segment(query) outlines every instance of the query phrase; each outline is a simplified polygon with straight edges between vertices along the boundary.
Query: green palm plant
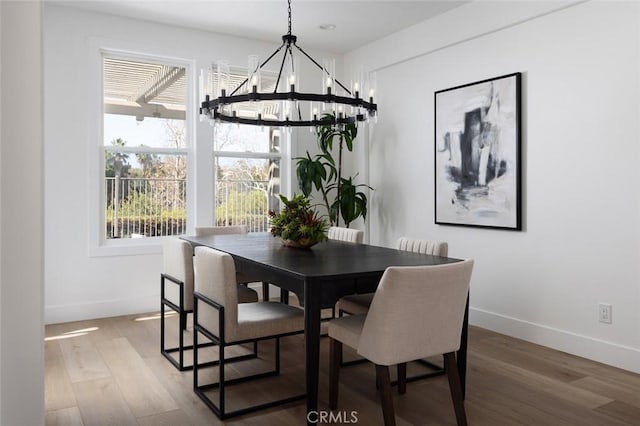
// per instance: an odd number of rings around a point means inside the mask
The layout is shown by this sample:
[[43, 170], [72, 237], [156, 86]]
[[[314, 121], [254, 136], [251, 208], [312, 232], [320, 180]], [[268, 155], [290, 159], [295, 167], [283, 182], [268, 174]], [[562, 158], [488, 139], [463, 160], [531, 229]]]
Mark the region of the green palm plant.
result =
[[[326, 208], [331, 225], [339, 226], [341, 217], [346, 227], [352, 222], [362, 216], [365, 220], [367, 213], [367, 195], [358, 188], [372, 188], [365, 184], [357, 184], [353, 182], [357, 176], [343, 177], [342, 163], [344, 147], [351, 153], [353, 149], [353, 143], [357, 135], [357, 128], [354, 123], [344, 125], [326, 125], [319, 127], [317, 135], [320, 152], [313, 157], [307, 150], [305, 157], [298, 157], [296, 171], [300, 189], [305, 196], [309, 197], [315, 188], [322, 198], [321, 204]], [[334, 141], [337, 137], [337, 149], [338, 160], [336, 161], [333, 154], [334, 148]], [[331, 114], [324, 114], [325, 119], [335, 120], [335, 116]]]
[[[105, 160], [106, 170], [106, 175], [118, 177], [126, 176], [130, 167], [128, 163], [129, 161], [129, 154], [122, 152], [117, 152], [107, 151]], [[121, 138], [110, 140], [110, 145], [117, 147], [126, 147], [127, 142]]]

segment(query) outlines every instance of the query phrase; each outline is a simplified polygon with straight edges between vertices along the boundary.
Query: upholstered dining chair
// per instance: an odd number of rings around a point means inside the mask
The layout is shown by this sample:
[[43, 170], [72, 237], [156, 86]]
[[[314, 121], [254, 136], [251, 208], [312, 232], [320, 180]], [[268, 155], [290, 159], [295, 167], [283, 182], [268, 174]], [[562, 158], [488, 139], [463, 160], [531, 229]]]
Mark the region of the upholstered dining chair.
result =
[[[364, 239], [364, 232], [357, 229], [349, 228], [345, 228], [337, 226], [333, 226], [328, 229], [327, 234], [327, 238], [331, 240], [340, 241], [344, 241], [350, 243], [362, 244], [362, 242]], [[282, 299], [285, 303], [289, 303], [289, 293], [284, 291]], [[331, 309], [331, 318], [335, 318], [335, 307]], [[303, 302], [302, 299], [298, 299], [298, 303], [302, 306]]]
[[360, 230], [350, 228], [338, 227], [329, 227], [327, 235], [328, 239], [335, 240], [357, 243], [363, 243], [364, 233]]
[[[364, 231], [351, 228], [339, 227], [329, 227], [327, 234], [327, 238], [331, 240], [341, 241], [354, 243], [359, 244], [363, 244], [364, 235]], [[335, 318], [335, 306], [331, 310], [331, 318]]]
[[[446, 242], [402, 237], [397, 240], [396, 249], [411, 252], [447, 257], [448, 253], [448, 243]], [[367, 313], [374, 297], [374, 293], [366, 293], [362, 294], [347, 295], [341, 298], [336, 305], [340, 317], [345, 313], [352, 315], [362, 315]], [[443, 368], [427, 360], [420, 359], [418, 362], [429, 368], [429, 372], [413, 375], [407, 379], [406, 374], [406, 366], [402, 366], [398, 371], [402, 377], [399, 377], [399, 382], [414, 381], [435, 376], [443, 373]], [[342, 365], [347, 365], [359, 363], [360, 359], [342, 363]]]
[[[197, 237], [201, 237], [209, 235], [222, 235], [243, 234], [247, 234], [247, 227], [244, 225], [231, 225], [229, 226], [196, 226], [195, 231]], [[253, 289], [249, 288], [248, 283], [261, 281], [259, 279], [237, 271], [236, 276], [239, 287], [238, 291], [242, 292], [239, 296], [243, 296], [240, 303], [244, 303], [257, 302], [258, 300], [254, 300]], [[265, 302], [269, 302], [269, 283], [262, 281], [262, 298]], [[255, 295], [256, 299], [258, 296], [257, 291]]]
[[[184, 365], [184, 351], [193, 347], [184, 345], [184, 336], [187, 325], [187, 314], [193, 312], [193, 293], [194, 289], [193, 262], [193, 250], [191, 244], [177, 238], [170, 238], [163, 241], [163, 270], [160, 281], [161, 289], [161, 313], [160, 318], [161, 328], [160, 332], [161, 352], [173, 365], [181, 371], [193, 367]], [[179, 341], [177, 347], [167, 348], [165, 344], [165, 308], [175, 311], [179, 316]], [[178, 361], [170, 354], [178, 351]], [[167, 287], [167, 282], [171, 284]]]
[[[246, 234], [248, 231], [246, 225], [233, 225], [229, 226], [203, 226], [195, 227], [195, 235], [198, 236], [219, 235], [242, 234]], [[254, 291], [248, 288], [248, 283], [260, 281], [260, 280], [242, 273], [237, 272], [237, 282], [242, 288], [238, 291], [241, 291], [244, 298], [240, 303], [247, 303], [256, 301], [250, 293]], [[269, 301], [269, 283], [263, 281], [262, 285], [263, 301]]]
[[[163, 241], [163, 271], [161, 275], [161, 339], [161, 353], [177, 368], [181, 371], [192, 369], [192, 365], [186, 366], [184, 362], [184, 351], [193, 349], [193, 345], [185, 345], [184, 340], [188, 314], [193, 312], [194, 273], [193, 268], [193, 250], [191, 244], [186, 241], [176, 238], [168, 238]], [[179, 316], [179, 327], [178, 346], [167, 348], [165, 338], [166, 308], [175, 311]], [[238, 300], [242, 303], [258, 302], [258, 296], [256, 291], [245, 286], [238, 285]], [[177, 360], [170, 354], [178, 352]]]
[[[338, 227], [329, 227], [327, 234], [327, 238], [331, 240], [341, 241], [362, 244], [364, 236], [364, 231], [350, 228]], [[288, 303], [288, 292], [285, 292], [282, 300], [286, 303]], [[335, 317], [335, 306], [332, 310], [331, 318]], [[303, 302], [300, 298], [299, 301], [302, 307]]]
[[244, 225], [216, 226], [195, 226], [195, 236], [219, 235], [240, 234], [246, 234], [248, 231], [247, 227]]
[[[397, 240], [396, 248], [400, 250], [446, 257], [448, 254], [448, 242], [434, 241], [402, 237]], [[366, 314], [373, 298], [374, 293], [367, 293], [363, 294], [357, 294], [344, 296], [337, 302], [337, 307], [339, 314], [348, 313], [353, 315], [360, 314]]]
[[[277, 302], [267, 302], [238, 304], [235, 277], [236, 273], [233, 259], [229, 254], [207, 247], [196, 247], [194, 261], [195, 286], [194, 301], [194, 391], [221, 420], [290, 402], [303, 399], [306, 395], [299, 395], [244, 408], [229, 412], [225, 400], [225, 391], [227, 386], [250, 379], [280, 374], [280, 337], [301, 333], [304, 327], [304, 314], [301, 309]], [[275, 339], [275, 367], [272, 371], [229, 380], [225, 378], [225, 350], [227, 346], [259, 341], [266, 339]], [[198, 344], [199, 336], [219, 347], [218, 382], [212, 383], [200, 384], [200, 373], [204, 366], [198, 363], [199, 351], [203, 348]], [[218, 389], [218, 403], [214, 402], [206, 393], [211, 389]], [[240, 370], [241, 366], [237, 365], [235, 370]]]
[[[353, 315], [334, 319], [329, 323], [330, 351], [330, 408], [336, 409], [338, 400], [340, 361], [343, 343], [355, 349], [359, 354], [375, 364], [385, 426], [396, 425], [389, 371], [389, 366], [396, 365], [400, 368], [410, 361], [440, 354], [444, 354], [445, 366], [458, 425], [466, 425], [466, 417], [459, 374], [454, 353], [459, 349], [464, 315], [473, 265], [473, 259], [444, 265], [409, 267], [389, 267], [385, 272], [376, 291], [370, 308], [365, 315]], [[399, 383], [399, 394], [406, 392], [406, 383]]]

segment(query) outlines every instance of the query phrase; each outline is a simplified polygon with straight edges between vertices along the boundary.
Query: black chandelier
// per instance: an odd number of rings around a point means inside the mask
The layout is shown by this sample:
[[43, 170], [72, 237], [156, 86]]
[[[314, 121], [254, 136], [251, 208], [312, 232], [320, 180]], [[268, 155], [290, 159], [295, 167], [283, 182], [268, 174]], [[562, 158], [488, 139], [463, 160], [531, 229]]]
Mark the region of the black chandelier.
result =
[[[219, 63], [213, 77], [218, 87], [215, 91], [218, 96], [214, 98], [207, 94], [201, 104], [200, 111], [201, 116], [219, 122], [264, 126], [302, 127], [307, 126], [314, 127], [332, 125], [356, 124], [360, 122], [368, 123], [372, 118], [376, 118], [377, 106], [374, 102], [375, 75], [369, 75], [359, 71], [351, 83], [351, 90], [334, 77], [334, 60], [323, 60], [322, 66], [297, 44], [297, 37], [291, 33], [291, 0], [288, 0], [288, 33], [282, 36], [282, 43], [262, 64], [256, 56], [249, 56], [248, 76], [227, 95], [227, 90], [230, 80], [228, 64]], [[321, 70], [324, 94], [296, 92], [296, 84], [299, 78], [299, 60], [293, 55], [294, 48]], [[273, 90], [261, 92], [261, 69], [284, 48], [284, 52]], [[255, 107], [257, 102], [271, 103], [282, 102], [282, 108], [277, 116]], [[251, 118], [238, 113], [239, 105], [250, 103], [256, 111]], [[309, 110], [304, 119], [301, 110], [301, 103], [306, 103]], [[368, 101], [361, 97], [362, 89], [369, 89]], [[344, 90], [344, 95], [337, 95], [339, 90], [331, 90], [335, 87]], [[278, 92], [278, 86], [284, 86], [282, 90]]]

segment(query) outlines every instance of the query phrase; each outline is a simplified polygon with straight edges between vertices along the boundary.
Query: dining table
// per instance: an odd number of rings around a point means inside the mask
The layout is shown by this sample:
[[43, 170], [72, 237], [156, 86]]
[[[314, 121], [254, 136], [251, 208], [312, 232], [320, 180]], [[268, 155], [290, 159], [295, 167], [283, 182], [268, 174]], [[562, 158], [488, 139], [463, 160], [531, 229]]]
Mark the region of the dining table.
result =
[[[319, 243], [308, 249], [287, 247], [277, 238], [268, 233], [252, 232], [243, 234], [200, 236], [186, 236], [180, 237], [195, 246], [205, 246], [230, 254], [234, 260], [236, 270], [277, 286], [284, 292], [294, 292], [304, 308], [304, 327], [307, 424], [316, 424], [310, 413], [318, 413], [318, 397], [321, 327], [321, 310], [327, 308], [333, 308], [338, 300], [345, 295], [374, 292], [386, 268], [393, 266], [415, 266], [447, 264], [460, 261], [459, 259], [422, 254], [367, 244], [361, 244], [331, 240]], [[462, 386], [463, 398], [465, 394], [468, 317], [468, 301], [467, 297], [460, 347], [456, 355]]]

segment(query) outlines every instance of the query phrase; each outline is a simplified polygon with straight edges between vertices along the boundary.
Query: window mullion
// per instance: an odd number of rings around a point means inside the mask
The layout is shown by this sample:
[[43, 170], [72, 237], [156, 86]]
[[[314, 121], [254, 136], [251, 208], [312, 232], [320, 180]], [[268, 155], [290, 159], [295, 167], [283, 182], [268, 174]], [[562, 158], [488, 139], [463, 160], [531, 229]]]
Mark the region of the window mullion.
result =
[[281, 159], [283, 154], [279, 153], [253, 152], [231, 151], [214, 151], [214, 157], [235, 158], [260, 159]]
[[131, 154], [140, 153], [159, 154], [164, 155], [187, 155], [189, 151], [187, 148], [165, 148], [159, 147], [137, 146], [124, 146], [104, 145], [103, 148], [105, 152], [128, 153], [133, 153]]

